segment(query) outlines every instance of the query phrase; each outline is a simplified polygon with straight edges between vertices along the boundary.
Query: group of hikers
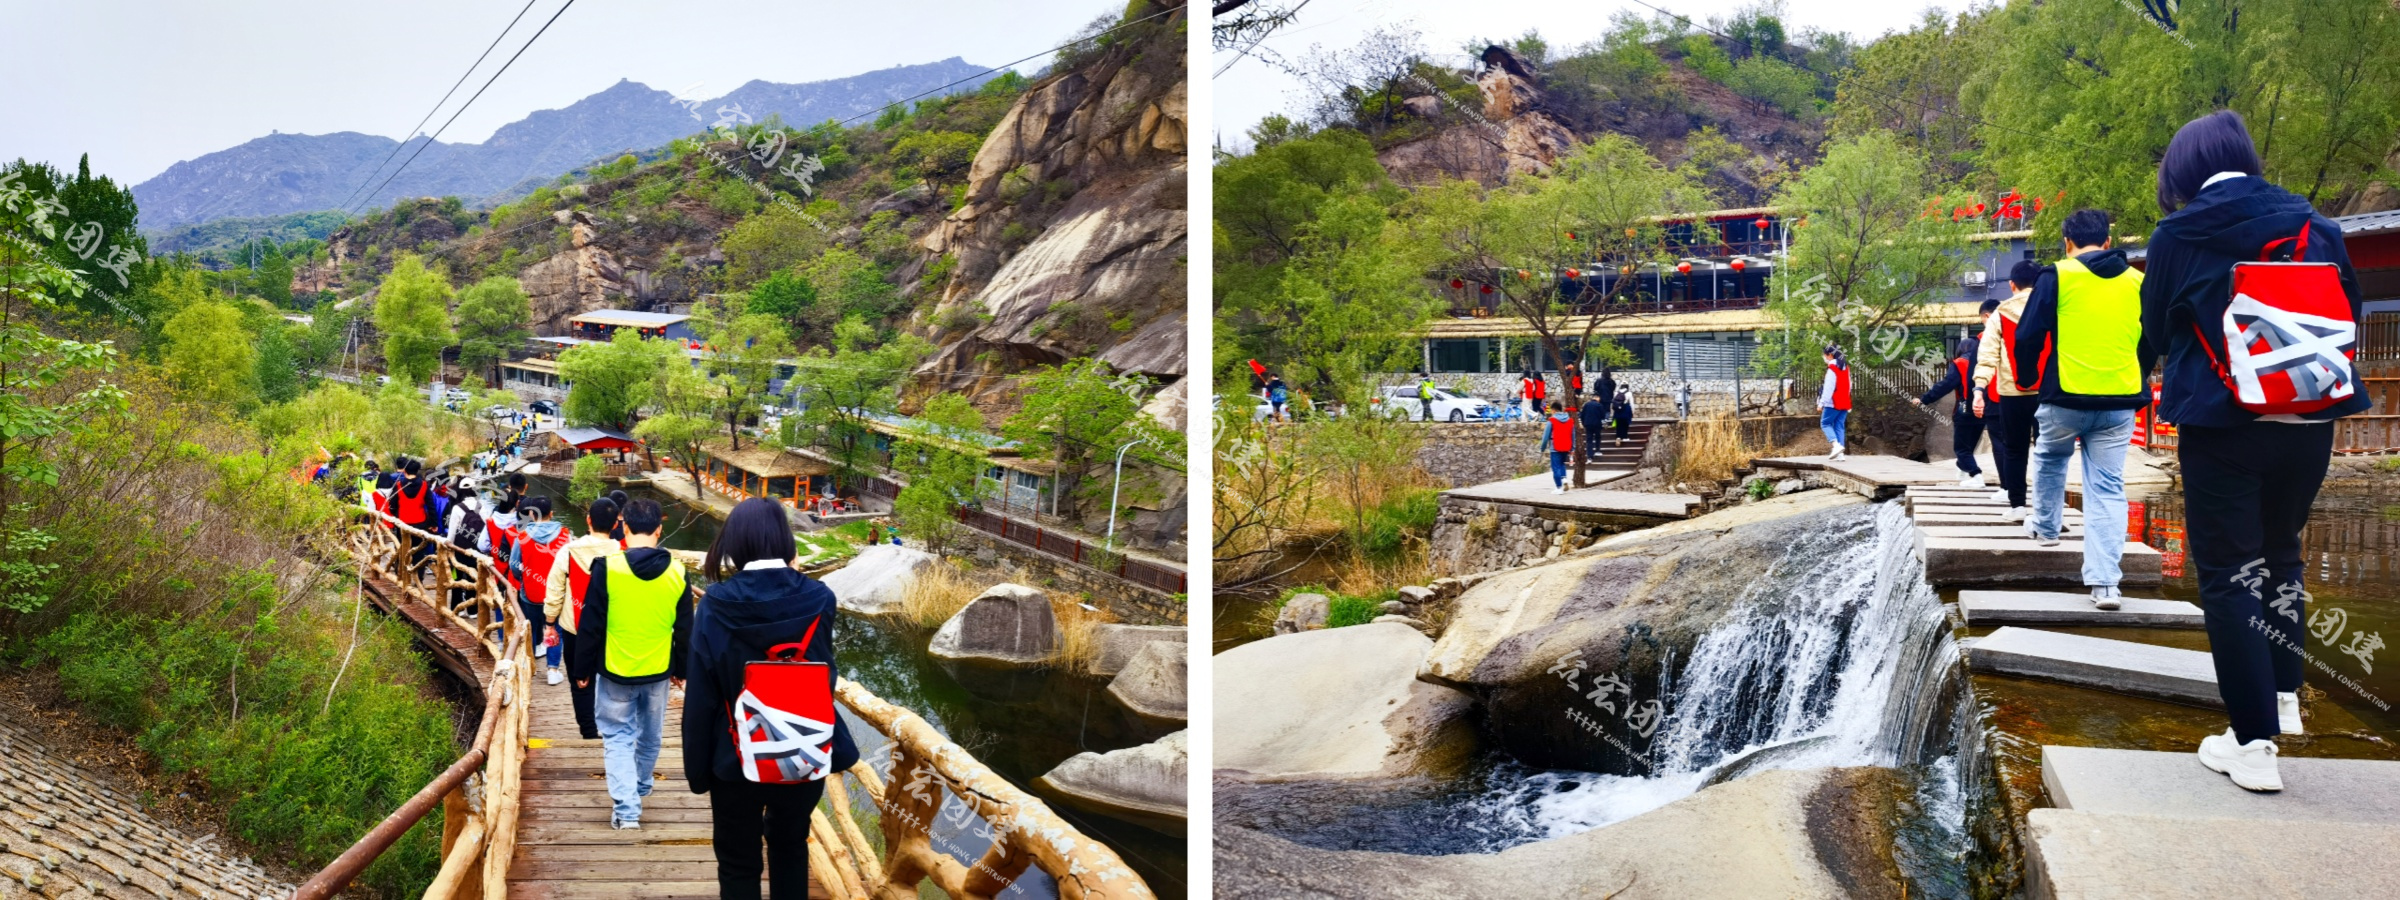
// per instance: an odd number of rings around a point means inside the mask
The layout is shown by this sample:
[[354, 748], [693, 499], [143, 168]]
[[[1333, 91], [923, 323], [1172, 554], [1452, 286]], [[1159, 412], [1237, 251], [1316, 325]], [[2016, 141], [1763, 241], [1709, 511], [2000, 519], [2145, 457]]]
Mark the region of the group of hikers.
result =
[[[1548, 454], [1553, 482], [1552, 494], [1564, 494], [1567, 484], [1568, 466], [1575, 448], [1576, 417], [1580, 417], [1587, 458], [1599, 454], [1613, 425], [1615, 443], [1621, 445], [1629, 439], [1633, 416], [1630, 387], [1617, 382], [1609, 370], [1604, 368], [1593, 391], [1587, 395], [1579, 408], [1571, 415], [1563, 400], [1548, 401], [1541, 445]], [[1531, 409], [1547, 392], [1545, 381], [1537, 370], [1528, 369], [1520, 378], [1518, 392]], [[1580, 371], [1570, 363], [1561, 373], [1570, 392], [1580, 392], [1584, 386]]]
[[[586, 505], [581, 536], [558, 518], [550, 497], [529, 494], [526, 476], [514, 473], [489, 502], [441, 475], [426, 476], [422, 461], [400, 457], [389, 472], [369, 462], [359, 484], [361, 505], [491, 559], [529, 627], [530, 644], [547, 664], [546, 684], [568, 683], [580, 737], [601, 741], [613, 830], [640, 830], [644, 799], [651, 794], [673, 690], [682, 692], [685, 781], [693, 792], [708, 794], [721, 896], [758, 898], [770, 870], [776, 884], [806, 885], [808, 822], [825, 789], [824, 778], [854, 765], [858, 749], [832, 709], [835, 599], [830, 589], [795, 568], [797, 546], [784, 505], [757, 497], [737, 503], [700, 567], [713, 583], [701, 590], [674, 554], [660, 546], [666, 526], [660, 503], [614, 490]], [[761, 686], [760, 664], [804, 668], [817, 687], [793, 702], [790, 686]]]
[[[2188, 556], [2196, 573], [2215, 672], [2232, 727], [2200, 742], [2200, 761], [2250, 791], [2280, 791], [2275, 736], [2300, 733], [2305, 605], [2300, 537], [2333, 455], [2334, 420], [2370, 406], [2351, 369], [2362, 297], [2337, 224], [2316, 212], [2307, 200], [2268, 182], [2241, 116], [2224, 110], [2188, 123], [2173, 137], [2158, 171], [2156, 199], [2165, 215], [2148, 240], [2145, 270], [2134, 270], [2112, 240], [2108, 214], [2091, 208], [2073, 212], [2063, 222], [2064, 258], [2051, 267], [2020, 261], [2011, 272], [2012, 297], [1984, 303], [1980, 336], [1964, 342], [1941, 381], [1919, 400], [1929, 406], [1952, 393], [1955, 448], [1964, 486], [1984, 486], [1974, 448], [1987, 431], [2009, 517], [2044, 547], [2060, 544], [2068, 461], [2079, 448], [2082, 456], [2082, 577], [2098, 609], [2120, 609], [2121, 554], [2129, 530], [2123, 470], [2138, 411], [2153, 404], [2151, 373], [2161, 362], [2155, 416], [2176, 425]], [[1824, 420], [1835, 458], [1842, 456], [1849, 370], [1836, 347], [1828, 347]]]

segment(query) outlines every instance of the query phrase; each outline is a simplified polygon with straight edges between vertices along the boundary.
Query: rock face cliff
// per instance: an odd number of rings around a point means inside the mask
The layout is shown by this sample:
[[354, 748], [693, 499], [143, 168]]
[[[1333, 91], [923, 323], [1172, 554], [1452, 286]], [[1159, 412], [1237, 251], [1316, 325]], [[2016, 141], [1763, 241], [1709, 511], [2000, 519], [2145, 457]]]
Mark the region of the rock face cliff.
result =
[[[951, 278], [930, 288], [941, 292], [930, 321], [967, 324], [927, 329], [942, 350], [920, 370], [919, 390], [991, 394], [1007, 384], [999, 376], [1076, 357], [1097, 357], [1118, 371], [1145, 375], [1178, 390], [1187, 370], [1185, 284], [1188, 231], [1186, 204], [1188, 117], [1182, 25], [1186, 12], [1179, 9], [1090, 60], [1049, 76], [1025, 91], [980, 147], [967, 177], [965, 202], [917, 241], [935, 259], [954, 258]], [[1181, 402], [1155, 404], [1178, 420]]]
[[[1390, 147], [1379, 154], [1380, 163], [1398, 179], [1410, 182], [1426, 182], [1441, 178], [1470, 179], [1493, 185], [1516, 175], [1546, 173], [1558, 158], [1579, 142], [1574, 133], [1545, 107], [1547, 97], [1537, 84], [1538, 76], [1514, 53], [1497, 45], [1487, 48], [1477, 84], [1484, 98], [1484, 109], [1428, 137]], [[1412, 111], [1439, 106], [1444, 98], [1428, 95], [1409, 98]]]
[[570, 230], [570, 248], [524, 268], [517, 276], [531, 307], [531, 324], [537, 334], [564, 334], [572, 317], [591, 310], [624, 306], [623, 299], [634, 294], [626, 268], [606, 249], [595, 242], [596, 233], [590, 216], [582, 211], [561, 210], [554, 216]]

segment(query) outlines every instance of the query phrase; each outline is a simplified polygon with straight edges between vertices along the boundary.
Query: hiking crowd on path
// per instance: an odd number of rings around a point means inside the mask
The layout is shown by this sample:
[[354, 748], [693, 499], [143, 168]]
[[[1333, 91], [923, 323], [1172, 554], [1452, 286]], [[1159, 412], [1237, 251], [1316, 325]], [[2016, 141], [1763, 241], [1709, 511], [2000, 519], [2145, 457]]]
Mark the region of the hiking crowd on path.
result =
[[[2251, 137], [2238, 113], [2221, 111], [2188, 123], [2173, 137], [2159, 169], [2156, 198], [2165, 215], [2149, 238], [2144, 270], [2135, 270], [2113, 241], [2107, 213], [2085, 208], [2066, 217], [2063, 227], [2064, 258], [2049, 267], [2020, 261], [2010, 275], [2013, 296], [1984, 306], [1982, 333], [1961, 346], [1944, 378], [1919, 400], [1928, 406], [1951, 393], [1961, 485], [1982, 487], [1974, 437], [1988, 430], [2008, 516], [2043, 548], [2061, 543], [2068, 462], [2080, 451], [2082, 462], [2082, 578], [2097, 609], [2120, 609], [2121, 557], [2128, 530], [2124, 467], [2139, 410], [2156, 403], [2156, 419], [2176, 424], [2188, 558], [2197, 577], [2212, 659], [2231, 727], [2199, 744], [2200, 762], [2251, 791], [2281, 790], [2275, 736], [2302, 732], [2299, 697], [2307, 604], [2300, 537], [2333, 455], [2335, 420], [2369, 407], [2352, 369], [2362, 297], [2338, 226], [2301, 198], [2266, 180]], [[1835, 460], [1842, 457], [1849, 375], [1836, 347], [1827, 347], [1825, 421]]]
[[[859, 752], [833, 708], [835, 599], [829, 588], [795, 568], [797, 544], [784, 506], [758, 497], [737, 503], [701, 567], [715, 583], [698, 591], [682, 563], [660, 546], [665, 520], [659, 503], [614, 491], [587, 504], [581, 536], [556, 519], [550, 497], [529, 494], [526, 476], [513, 473], [488, 504], [467, 482], [438, 473], [428, 476], [421, 461], [396, 456], [390, 472], [368, 459], [356, 486], [358, 503], [459, 547], [489, 556], [530, 629], [529, 643], [547, 664], [546, 685], [568, 684], [579, 735], [601, 743], [612, 830], [640, 830], [644, 798], [652, 793], [669, 709], [682, 694], [685, 779], [692, 792], [708, 794], [721, 897], [759, 898], [769, 873], [781, 896], [804, 895], [808, 880], [807, 843], [810, 814], [825, 792], [824, 778], [855, 765]], [[340, 466], [330, 459], [312, 475], [321, 482]], [[454, 606], [473, 600], [466, 591], [451, 591]], [[412, 563], [430, 557], [432, 546], [421, 544]]]

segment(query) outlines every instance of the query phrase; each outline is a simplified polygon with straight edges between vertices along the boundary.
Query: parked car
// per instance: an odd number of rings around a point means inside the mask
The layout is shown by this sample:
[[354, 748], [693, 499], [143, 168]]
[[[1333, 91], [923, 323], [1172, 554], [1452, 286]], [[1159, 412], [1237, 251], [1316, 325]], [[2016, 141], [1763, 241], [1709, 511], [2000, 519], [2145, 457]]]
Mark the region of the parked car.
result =
[[546, 400], [535, 400], [528, 406], [529, 410], [537, 415], [554, 416], [559, 415], [559, 409], [556, 403]]
[[521, 415], [518, 411], [508, 406], [495, 404], [486, 408], [482, 413], [483, 418], [496, 421], [513, 419]]
[[[1456, 423], [1484, 418], [1489, 404], [1482, 399], [1458, 393], [1448, 388], [1435, 387], [1433, 402], [1433, 413], [1435, 419]], [[1375, 399], [1379, 415], [1403, 417], [1412, 421], [1423, 420], [1423, 405], [1418, 396], [1418, 388], [1413, 385], [1401, 386], [1388, 386], [1381, 388]]]
[[462, 389], [452, 388], [446, 391], [444, 395], [445, 402], [463, 404], [471, 399], [469, 393]]

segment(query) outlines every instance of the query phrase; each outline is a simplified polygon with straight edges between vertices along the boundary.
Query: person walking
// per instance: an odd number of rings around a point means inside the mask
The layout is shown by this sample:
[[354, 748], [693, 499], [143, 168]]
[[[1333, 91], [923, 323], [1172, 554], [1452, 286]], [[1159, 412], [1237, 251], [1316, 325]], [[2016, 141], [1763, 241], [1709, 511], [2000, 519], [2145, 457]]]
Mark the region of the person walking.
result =
[[1265, 389], [1266, 399], [1270, 405], [1270, 420], [1280, 422], [1289, 422], [1287, 407], [1289, 399], [1289, 388], [1279, 376], [1270, 376]]
[[372, 511], [380, 508], [381, 499], [377, 493], [381, 474], [379, 465], [374, 459], [366, 459], [358, 483], [358, 501], [362, 508]]
[[1417, 386], [1417, 394], [1421, 407], [1421, 421], [1431, 422], [1435, 420], [1434, 400], [1436, 391], [1434, 383], [1429, 373], [1421, 376]]
[[591, 683], [592, 672], [581, 669], [576, 648], [581, 609], [588, 594], [591, 571], [598, 560], [625, 549], [610, 533], [619, 527], [619, 507], [613, 500], [602, 496], [587, 506], [587, 532], [565, 544], [547, 572], [543, 613], [559, 635], [570, 684], [571, 700], [580, 736], [587, 740], [600, 739], [594, 712], [594, 688]]
[[1610, 369], [1605, 367], [1596, 382], [1592, 395], [1600, 399], [1605, 407], [1613, 404], [1618, 384]]
[[658, 547], [664, 517], [656, 501], [638, 500], [625, 507], [618, 518], [627, 531], [628, 549], [599, 559], [594, 564], [580, 617], [577, 643], [578, 670], [588, 674], [578, 685], [595, 685], [595, 721], [603, 743], [604, 770], [612, 807], [611, 829], [639, 830], [643, 798], [652, 793], [654, 770], [660, 750], [670, 687], [682, 688], [692, 605], [685, 569], [670, 553]]
[[[1596, 457], [1600, 452], [1609, 417], [1609, 402], [1614, 399], [1612, 394], [1595, 393], [1586, 397], [1579, 411], [1585, 442], [1586, 458]], [[1600, 383], [1605, 386], [1609, 383], [1604, 380]]]
[[522, 587], [518, 600], [520, 609], [529, 619], [534, 646], [546, 647], [546, 682], [554, 686], [564, 680], [561, 669], [563, 639], [544, 625], [554, 619], [548, 615], [550, 574], [563, 548], [573, 539], [563, 524], [553, 519], [550, 498], [538, 496], [526, 498], [520, 514], [522, 539], [515, 542], [508, 565]]
[[824, 584], [792, 568], [796, 547], [781, 505], [755, 497], [735, 506], [702, 565], [712, 579], [695, 617], [687, 663], [688, 683], [682, 734], [686, 782], [694, 793], [708, 794], [720, 896], [742, 900], [760, 899], [762, 874], [780, 898], [802, 898], [809, 884], [807, 844], [811, 813], [824, 793], [826, 774], [844, 772], [858, 761], [858, 749], [838, 715], [829, 722], [797, 722], [803, 730], [820, 728], [788, 763], [796, 781], [763, 784], [739, 748], [729, 710], [746, 694], [746, 667], [786, 648], [796, 649], [799, 661], [826, 665], [828, 686], [839, 674], [835, 656], [836, 597]]
[[1846, 437], [1847, 417], [1851, 407], [1851, 374], [1844, 356], [1837, 346], [1829, 344], [1824, 349], [1823, 357], [1827, 368], [1820, 394], [1818, 406], [1821, 410], [1821, 429], [1830, 443], [1829, 460], [1846, 460]]
[[2022, 379], [2010, 348], [2031, 290], [2043, 268], [2032, 260], [2018, 260], [2008, 276], [2014, 293], [1987, 316], [1979, 342], [1975, 379], [1977, 392], [1973, 402], [1976, 414], [1982, 418], [1991, 442], [2002, 494], [2009, 507], [2006, 519], [2022, 523], [2030, 514], [2028, 495], [2028, 473], [2035, 415], [2039, 407], [2038, 378], [2029, 383]]
[[2031, 513], [2025, 524], [2027, 534], [2045, 548], [2060, 543], [2068, 459], [2080, 446], [2083, 462], [2082, 508], [2084, 513], [2082, 578], [2097, 609], [2114, 610], [2120, 608], [2121, 554], [2127, 531], [2127, 504], [2122, 477], [2136, 410], [2151, 402], [2141, 367], [2143, 273], [2130, 267], [2122, 251], [2111, 248], [2110, 217], [2100, 210], [2085, 209], [2069, 214], [2063, 225], [2066, 258], [2042, 272], [2030, 294], [2011, 347], [2016, 370], [2040, 373], [2035, 442], [2031, 452]]
[[[2221, 110], [2184, 125], [2169, 143], [2158, 173], [2157, 198], [2164, 215], [2151, 237], [2141, 296], [2143, 374], [2163, 354], [2160, 418], [2177, 424], [2188, 555], [2197, 580], [2218, 688], [2230, 720], [2227, 732], [2202, 739], [2197, 752], [2204, 764], [2251, 791], [2280, 790], [2275, 736], [2303, 733], [2300, 698], [2308, 598], [2301, 536], [2330, 463], [2336, 419], [2366, 411], [2371, 405], [2350, 364], [2363, 297], [2339, 227], [2300, 197], [2262, 178], [2262, 164], [2240, 115]], [[2284, 364], [2273, 372], [2249, 359], [2254, 347], [2271, 347]], [[2261, 258], [2291, 259], [2302, 266], [2242, 267]], [[2306, 329], [2290, 324], [2305, 314]]]
[[1629, 385], [1620, 385], [1615, 391], [1612, 417], [1615, 422], [1615, 440], [1618, 445], [1623, 445], [1629, 438], [1633, 415], [1632, 398]]
[[1544, 424], [1543, 444], [1548, 453], [1554, 484], [1552, 494], [1564, 494], [1569, 460], [1574, 447], [1574, 420], [1565, 409], [1562, 402], [1552, 401], [1548, 406], [1548, 414]]
[[[1957, 467], [1963, 472], [1960, 486], [1975, 489], [1984, 488], [1981, 468], [1975, 454], [1984, 433], [1984, 421], [1976, 411], [1973, 402], [1976, 394], [1972, 374], [1980, 350], [1977, 338], [1970, 337], [1963, 340], [1945, 373], [1918, 402], [1929, 409], [1945, 395], [1955, 394], [1956, 402], [1952, 405], [1953, 449]], [[1981, 307], [1982, 314], [1988, 316], [1998, 305], [1998, 300], [1986, 300]]]
[[1537, 369], [1529, 368], [1521, 376], [1518, 394], [1522, 400], [1528, 418], [1540, 418], [1547, 392], [1545, 379]]

